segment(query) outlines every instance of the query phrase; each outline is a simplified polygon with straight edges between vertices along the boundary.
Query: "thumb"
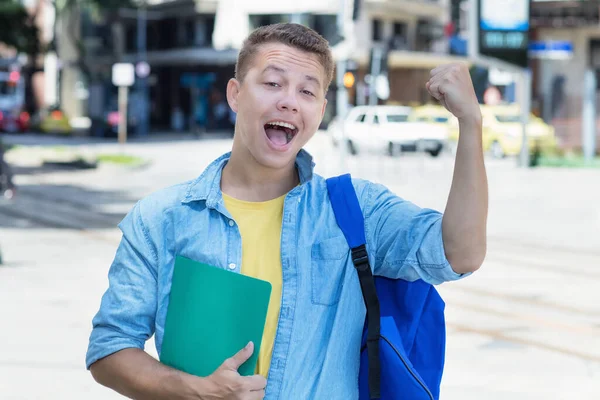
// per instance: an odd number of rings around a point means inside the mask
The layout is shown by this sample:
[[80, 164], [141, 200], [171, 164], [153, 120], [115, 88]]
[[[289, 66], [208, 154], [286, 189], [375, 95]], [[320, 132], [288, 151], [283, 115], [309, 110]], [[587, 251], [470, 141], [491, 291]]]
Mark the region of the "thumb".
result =
[[253, 342], [249, 342], [245, 347], [233, 356], [227, 360], [226, 360], [225, 364], [226, 368], [234, 370], [239, 370], [237, 369], [252, 356], [254, 350], [254, 346]]

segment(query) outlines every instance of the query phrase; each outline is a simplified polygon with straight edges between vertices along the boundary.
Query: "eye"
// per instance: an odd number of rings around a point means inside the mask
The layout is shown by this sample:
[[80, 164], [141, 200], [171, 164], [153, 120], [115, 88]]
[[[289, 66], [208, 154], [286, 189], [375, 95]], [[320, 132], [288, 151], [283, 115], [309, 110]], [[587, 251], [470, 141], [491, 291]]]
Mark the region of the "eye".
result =
[[307, 90], [304, 90], [301, 92], [307, 95], [315, 97], [314, 96], [314, 95], [311, 91]]
[[267, 86], [274, 87], [280, 87], [280, 85], [278, 83], [274, 82], [267, 82], [265, 83]]

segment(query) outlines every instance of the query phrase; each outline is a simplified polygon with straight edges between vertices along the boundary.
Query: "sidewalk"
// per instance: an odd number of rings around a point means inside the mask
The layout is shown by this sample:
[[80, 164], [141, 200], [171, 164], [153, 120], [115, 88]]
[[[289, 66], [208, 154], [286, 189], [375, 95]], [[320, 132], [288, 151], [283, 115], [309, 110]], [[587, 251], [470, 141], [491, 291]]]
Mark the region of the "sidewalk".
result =
[[[482, 269], [464, 281], [440, 285], [439, 290], [446, 302], [448, 337], [442, 400], [595, 400], [600, 392], [600, 236], [600, 170], [516, 169], [513, 160], [487, 161], [490, 196], [488, 256]], [[88, 225], [84, 230], [44, 227], [24, 218], [0, 219], [0, 238], [8, 265], [0, 269], [0, 305], [0, 320], [4, 321], [0, 336], [0, 398], [9, 400], [56, 399], [113, 399], [122, 398], [95, 384], [82, 365], [92, 317], [107, 285], [106, 274], [120, 237], [116, 224], [139, 198], [164, 187], [197, 177], [214, 158], [230, 149], [231, 141], [226, 139], [126, 144], [126, 152], [152, 161], [147, 167], [135, 169], [107, 166], [85, 171], [45, 170], [17, 175], [17, 184], [27, 192], [28, 209], [59, 220], [72, 214], [70, 223]], [[452, 179], [453, 163], [452, 158], [363, 156], [346, 158], [344, 171], [388, 185], [396, 194], [419, 205], [443, 210]], [[342, 172], [342, 161], [322, 134], [307, 146], [317, 162], [317, 172], [326, 176]], [[119, 144], [81, 145], [77, 149], [91, 148], [95, 152], [121, 152]], [[89, 212], [110, 214], [111, 218], [96, 218], [84, 220]], [[59, 207], [50, 203], [49, 197], [58, 199]]]

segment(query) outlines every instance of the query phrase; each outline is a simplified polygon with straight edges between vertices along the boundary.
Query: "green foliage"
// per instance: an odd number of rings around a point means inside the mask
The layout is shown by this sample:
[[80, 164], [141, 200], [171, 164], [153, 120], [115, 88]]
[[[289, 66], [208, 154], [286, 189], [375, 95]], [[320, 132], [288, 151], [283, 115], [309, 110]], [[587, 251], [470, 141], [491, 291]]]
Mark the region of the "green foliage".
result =
[[39, 39], [39, 32], [32, 18], [20, 2], [16, 0], [0, 0], [0, 42], [10, 47], [14, 48], [19, 52], [34, 55], [44, 52]]
[[109, 163], [126, 166], [139, 166], [143, 165], [148, 162], [142, 158], [135, 156], [124, 154], [99, 154], [96, 158], [98, 162], [103, 163]]
[[589, 162], [587, 162], [581, 154], [575, 153], [570, 153], [562, 156], [556, 155], [544, 155], [540, 157], [538, 165], [546, 167], [567, 168], [600, 168], [600, 157], [596, 157]]

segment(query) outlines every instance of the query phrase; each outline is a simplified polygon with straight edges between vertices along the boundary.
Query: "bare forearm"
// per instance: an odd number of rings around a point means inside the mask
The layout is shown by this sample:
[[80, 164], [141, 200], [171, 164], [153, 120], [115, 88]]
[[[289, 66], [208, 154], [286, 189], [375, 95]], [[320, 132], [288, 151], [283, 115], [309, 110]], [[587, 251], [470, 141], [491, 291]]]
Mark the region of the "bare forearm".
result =
[[482, 148], [481, 127], [480, 118], [472, 118], [467, 121], [460, 121], [460, 131], [453, 180], [442, 224], [443, 238], [446, 256], [456, 273], [472, 272], [480, 267], [485, 257], [486, 249], [486, 231], [488, 207], [488, 187]]
[[188, 383], [194, 379], [196, 386], [201, 379], [165, 366], [143, 351], [131, 348], [120, 351], [98, 361], [91, 366], [92, 375], [97, 382], [114, 390], [127, 397], [134, 399], [160, 400], [165, 399], [200, 399]]

